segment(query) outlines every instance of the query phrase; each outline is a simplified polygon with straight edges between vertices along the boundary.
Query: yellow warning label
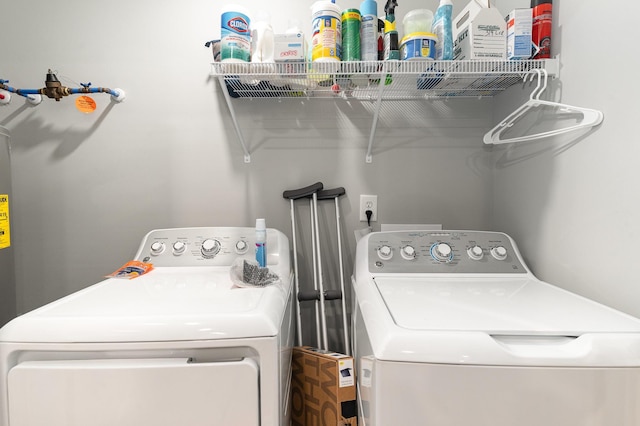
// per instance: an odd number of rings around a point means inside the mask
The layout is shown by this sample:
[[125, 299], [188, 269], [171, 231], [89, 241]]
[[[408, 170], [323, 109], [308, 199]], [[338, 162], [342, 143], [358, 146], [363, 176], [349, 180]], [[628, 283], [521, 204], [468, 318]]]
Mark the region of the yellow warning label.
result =
[[0, 249], [8, 248], [10, 245], [10, 234], [9, 211], [9, 198], [8, 194], [0, 194]]

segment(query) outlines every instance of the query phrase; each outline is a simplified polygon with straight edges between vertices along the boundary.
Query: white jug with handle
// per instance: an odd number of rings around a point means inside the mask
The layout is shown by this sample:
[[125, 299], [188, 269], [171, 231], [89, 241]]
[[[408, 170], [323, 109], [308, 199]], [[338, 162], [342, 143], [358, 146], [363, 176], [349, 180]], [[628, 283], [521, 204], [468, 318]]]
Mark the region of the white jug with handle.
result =
[[251, 58], [251, 62], [260, 63], [274, 63], [274, 32], [269, 20], [269, 16], [264, 13], [258, 15], [257, 19], [252, 23], [251, 38], [252, 49]]

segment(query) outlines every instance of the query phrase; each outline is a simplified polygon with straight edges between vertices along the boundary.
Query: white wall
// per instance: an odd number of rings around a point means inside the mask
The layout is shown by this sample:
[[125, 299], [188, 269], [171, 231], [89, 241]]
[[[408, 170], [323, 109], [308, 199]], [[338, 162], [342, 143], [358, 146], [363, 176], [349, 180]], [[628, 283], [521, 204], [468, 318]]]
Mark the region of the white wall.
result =
[[[382, 111], [372, 165], [364, 161], [372, 115], [371, 104], [328, 100], [267, 100], [235, 103], [240, 123], [253, 152], [251, 164], [245, 164], [220, 87], [210, 76], [212, 55], [203, 42], [218, 37], [221, 2], [198, 0], [187, 2], [114, 0], [109, 2], [71, 0], [53, 5], [45, 0], [27, 0], [3, 4], [3, 23], [0, 34], [3, 41], [0, 76], [15, 87], [42, 88], [48, 67], [56, 71], [63, 84], [75, 87], [80, 83], [124, 89], [128, 97], [122, 104], [110, 104], [108, 95], [93, 95], [99, 109], [87, 116], [75, 110], [73, 96], [57, 102], [46, 98], [38, 107], [29, 107], [16, 95], [9, 106], [0, 108], [0, 123], [11, 130], [14, 159], [14, 241], [17, 260], [18, 309], [21, 313], [94, 283], [132, 257], [142, 236], [152, 228], [213, 225], [252, 226], [256, 217], [266, 217], [268, 225], [290, 233], [289, 207], [281, 192], [322, 181], [327, 188], [345, 186], [348, 195], [342, 201], [347, 276], [352, 272], [353, 230], [363, 227], [357, 216], [359, 194], [378, 194], [381, 223], [443, 223], [446, 227], [486, 228], [490, 222], [490, 151], [483, 147], [480, 137], [491, 121], [491, 100], [421, 103], [408, 102], [387, 104]], [[286, 6], [287, 13], [273, 13], [275, 31], [285, 31], [290, 16], [298, 17], [310, 33], [310, 2], [270, 2], [272, 12]], [[435, 6], [437, 2], [406, 1], [399, 7], [398, 20], [410, 9]], [[255, 11], [265, 6], [263, 1], [247, 0], [242, 3]], [[357, 7], [359, 2], [351, 1], [342, 7]]]
[[[624, 7], [596, 7], [590, 2], [565, 1], [554, 3], [554, 20], [552, 54], [561, 56], [561, 78], [553, 83], [547, 98], [568, 104], [599, 109], [606, 116], [601, 126], [585, 135], [494, 149], [494, 227], [510, 233], [519, 243], [529, 264], [540, 278], [606, 303], [640, 317], [640, 265], [638, 261], [640, 228], [637, 211], [640, 207], [638, 184], [640, 178], [636, 99], [640, 96], [640, 87], [635, 81], [635, 58], [630, 54], [628, 41], [634, 38], [635, 18], [640, 12], [638, 3], [625, 3]], [[510, 112], [506, 106], [496, 110], [496, 120]]]

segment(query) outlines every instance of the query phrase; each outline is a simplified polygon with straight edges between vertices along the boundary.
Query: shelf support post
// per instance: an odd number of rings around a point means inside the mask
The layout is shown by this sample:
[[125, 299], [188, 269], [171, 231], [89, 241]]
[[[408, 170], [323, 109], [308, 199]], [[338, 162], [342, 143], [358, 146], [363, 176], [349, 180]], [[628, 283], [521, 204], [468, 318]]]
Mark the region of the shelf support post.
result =
[[365, 163], [372, 163], [372, 154], [373, 142], [375, 138], [381, 105], [383, 92], [387, 82], [387, 78], [390, 78], [391, 76], [387, 74], [387, 68], [385, 63], [382, 70], [383, 72], [379, 84], [380, 85], [374, 111], [373, 120], [370, 133], [367, 152], [365, 158]]
[[251, 156], [250, 152], [247, 147], [244, 137], [240, 129], [230, 95], [224, 81], [224, 76], [220, 76], [218, 80], [219, 80], [220, 86], [225, 98], [235, 130], [244, 153], [244, 163], [251, 163]]

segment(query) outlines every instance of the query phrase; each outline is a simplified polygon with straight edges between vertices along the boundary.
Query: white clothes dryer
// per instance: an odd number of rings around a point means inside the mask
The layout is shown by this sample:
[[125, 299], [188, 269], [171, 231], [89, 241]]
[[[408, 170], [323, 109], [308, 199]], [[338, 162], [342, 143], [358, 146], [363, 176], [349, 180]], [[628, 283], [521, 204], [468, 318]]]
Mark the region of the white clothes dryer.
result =
[[358, 241], [353, 280], [354, 291], [353, 348], [358, 371], [359, 425], [380, 426], [412, 424], [447, 426], [638, 426], [640, 420], [640, 320], [539, 280], [527, 268], [513, 240], [504, 233], [472, 231], [373, 232]]
[[159, 426], [262, 425], [283, 426], [289, 424], [289, 406], [290, 360], [294, 334], [292, 316], [292, 275], [289, 257], [289, 241], [283, 233], [273, 229], [267, 231], [267, 267], [280, 276], [280, 282], [260, 288], [240, 288], [232, 285], [229, 266], [238, 258], [255, 259], [255, 228], [202, 227], [154, 230], [145, 236], [134, 259], [153, 263], [154, 270], [131, 280], [110, 278], [14, 319], [0, 330], [0, 426]]

